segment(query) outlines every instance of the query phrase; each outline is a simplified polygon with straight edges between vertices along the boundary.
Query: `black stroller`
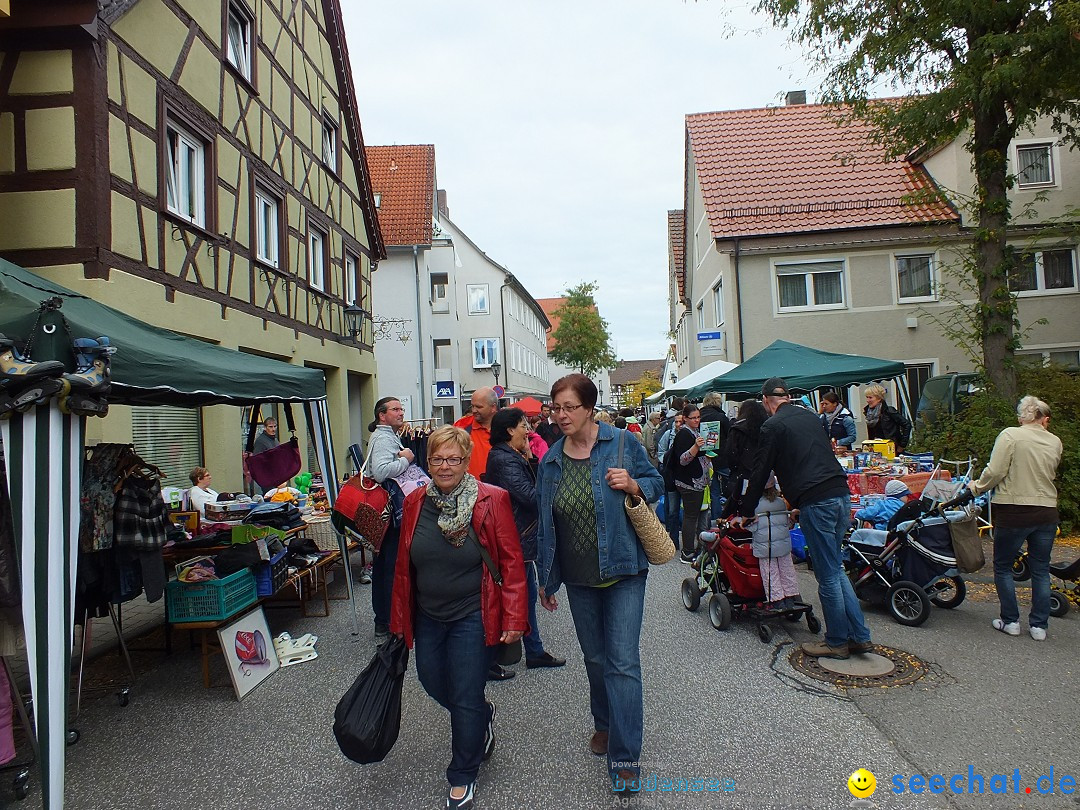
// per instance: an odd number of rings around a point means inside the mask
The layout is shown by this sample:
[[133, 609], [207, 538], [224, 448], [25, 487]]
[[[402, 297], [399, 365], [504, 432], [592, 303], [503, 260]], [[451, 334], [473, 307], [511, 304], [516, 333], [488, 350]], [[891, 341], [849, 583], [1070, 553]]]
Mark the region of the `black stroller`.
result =
[[944, 512], [948, 504], [937, 505], [924, 499], [922, 515], [901, 523], [887, 534], [884, 546], [858, 542], [857, 535], [846, 537], [843, 548], [846, 552], [845, 569], [858, 598], [870, 602], [884, 601], [896, 622], [909, 626], [920, 626], [929, 617], [931, 604], [948, 609], [958, 607], [966, 598], [966, 585], [958, 571], [949, 528], [950, 521], [969, 518], [968, 513]]

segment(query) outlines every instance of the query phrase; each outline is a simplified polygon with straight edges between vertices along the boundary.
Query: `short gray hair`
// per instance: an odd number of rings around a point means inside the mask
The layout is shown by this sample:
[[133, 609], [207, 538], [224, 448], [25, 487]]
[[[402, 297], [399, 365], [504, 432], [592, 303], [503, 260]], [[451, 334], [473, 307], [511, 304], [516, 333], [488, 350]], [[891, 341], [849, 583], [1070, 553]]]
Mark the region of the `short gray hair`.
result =
[[721, 393], [717, 392], [709, 392], [704, 398], [702, 402], [702, 407], [712, 407], [721, 408], [723, 404], [723, 397]]
[[1050, 407], [1046, 402], [1032, 395], [1028, 395], [1023, 397], [1018, 404], [1016, 411], [1019, 421], [1023, 424], [1033, 423], [1038, 420], [1051, 415]]

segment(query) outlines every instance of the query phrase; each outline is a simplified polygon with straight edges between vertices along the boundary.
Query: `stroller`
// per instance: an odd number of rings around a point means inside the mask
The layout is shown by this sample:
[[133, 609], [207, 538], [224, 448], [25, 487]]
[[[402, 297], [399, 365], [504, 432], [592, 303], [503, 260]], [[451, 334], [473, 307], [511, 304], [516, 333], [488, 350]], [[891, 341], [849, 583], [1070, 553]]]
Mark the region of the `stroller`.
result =
[[[1050, 564], [1049, 571], [1051, 576], [1050, 615], [1059, 618], [1068, 614], [1071, 602], [1080, 607], [1080, 557], [1069, 564]], [[1028, 560], [1028, 553], [1025, 549], [1014, 561], [1012, 571], [1015, 582], [1023, 582], [1031, 579], [1031, 572]]]
[[750, 531], [731, 527], [723, 520], [719, 520], [714, 540], [703, 540], [704, 550], [695, 564], [697, 576], [684, 579], [681, 588], [682, 606], [694, 613], [700, 605], [702, 596], [709, 592], [708, 611], [711, 624], [718, 630], [728, 629], [735, 615], [758, 621], [757, 632], [762, 643], [770, 643], [774, 632], [765, 620], [782, 617], [796, 621], [805, 615], [808, 629], [814, 634], [821, 630], [820, 620], [814, 615], [812, 606], [804, 602], [797, 602], [790, 609], [769, 607], [757, 560], [753, 555]]
[[845, 569], [858, 598], [870, 602], [885, 602], [892, 616], [898, 623], [913, 627], [923, 624], [929, 616], [931, 604], [948, 609], [956, 608], [966, 598], [966, 585], [958, 570], [949, 527], [950, 522], [969, 519], [968, 512], [945, 512], [953, 503], [938, 504], [928, 499], [920, 499], [921, 513], [913, 519], [899, 524], [894, 531], [889, 532], [884, 546], [863, 543], [850, 536], [845, 539], [843, 548], [846, 552]]

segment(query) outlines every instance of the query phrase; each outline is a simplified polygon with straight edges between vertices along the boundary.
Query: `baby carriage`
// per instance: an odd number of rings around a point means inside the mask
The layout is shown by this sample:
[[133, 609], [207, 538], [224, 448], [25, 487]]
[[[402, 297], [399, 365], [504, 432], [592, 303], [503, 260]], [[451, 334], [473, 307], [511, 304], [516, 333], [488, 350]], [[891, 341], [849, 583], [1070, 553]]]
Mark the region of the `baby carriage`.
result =
[[703, 540], [704, 550], [695, 564], [696, 576], [684, 579], [681, 588], [682, 605], [691, 612], [697, 611], [703, 595], [709, 593], [708, 610], [711, 623], [716, 630], [727, 630], [735, 616], [758, 621], [757, 633], [764, 644], [771, 641], [774, 633], [765, 620], [780, 617], [796, 620], [805, 615], [808, 628], [813, 633], [820, 632], [820, 622], [814, 614], [812, 606], [804, 602], [795, 602], [788, 608], [769, 606], [757, 560], [753, 555], [749, 531], [728, 526], [726, 521], [720, 520], [713, 540]]
[[872, 602], [884, 601], [896, 622], [909, 626], [919, 626], [928, 619], [931, 604], [950, 609], [959, 606], [966, 598], [966, 585], [958, 570], [949, 527], [950, 522], [971, 519], [968, 512], [944, 511], [953, 504], [937, 504], [927, 499], [921, 499], [922, 513], [911, 520], [902, 522], [888, 534], [884, 546], [860, 542], [850, 535], [844, 542], [846, 572], [858, 598]]

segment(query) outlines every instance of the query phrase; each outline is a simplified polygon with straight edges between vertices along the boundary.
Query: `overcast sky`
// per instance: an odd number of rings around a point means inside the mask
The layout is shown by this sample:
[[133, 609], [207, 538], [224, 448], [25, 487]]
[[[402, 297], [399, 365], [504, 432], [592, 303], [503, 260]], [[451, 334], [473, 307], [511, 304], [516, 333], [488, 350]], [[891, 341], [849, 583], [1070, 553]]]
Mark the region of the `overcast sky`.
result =
[[368, 145], [434, 143], [438, 186], [447, 190], [451, 218], [491, 257], [513, 272], [536, 298], [552, 297], [583, 280], [597, 281], [600, 314], [608, 320], [619, 359], [662, 358], [668, 329], [666, 210], [683, 207], [684, 116], [688, 113], [779, 104], [785, 91], [805, 88], [814, 102], [817, 84], [795, 46], [739, 0], [441, 0], [342, 0], [364, 137]]

